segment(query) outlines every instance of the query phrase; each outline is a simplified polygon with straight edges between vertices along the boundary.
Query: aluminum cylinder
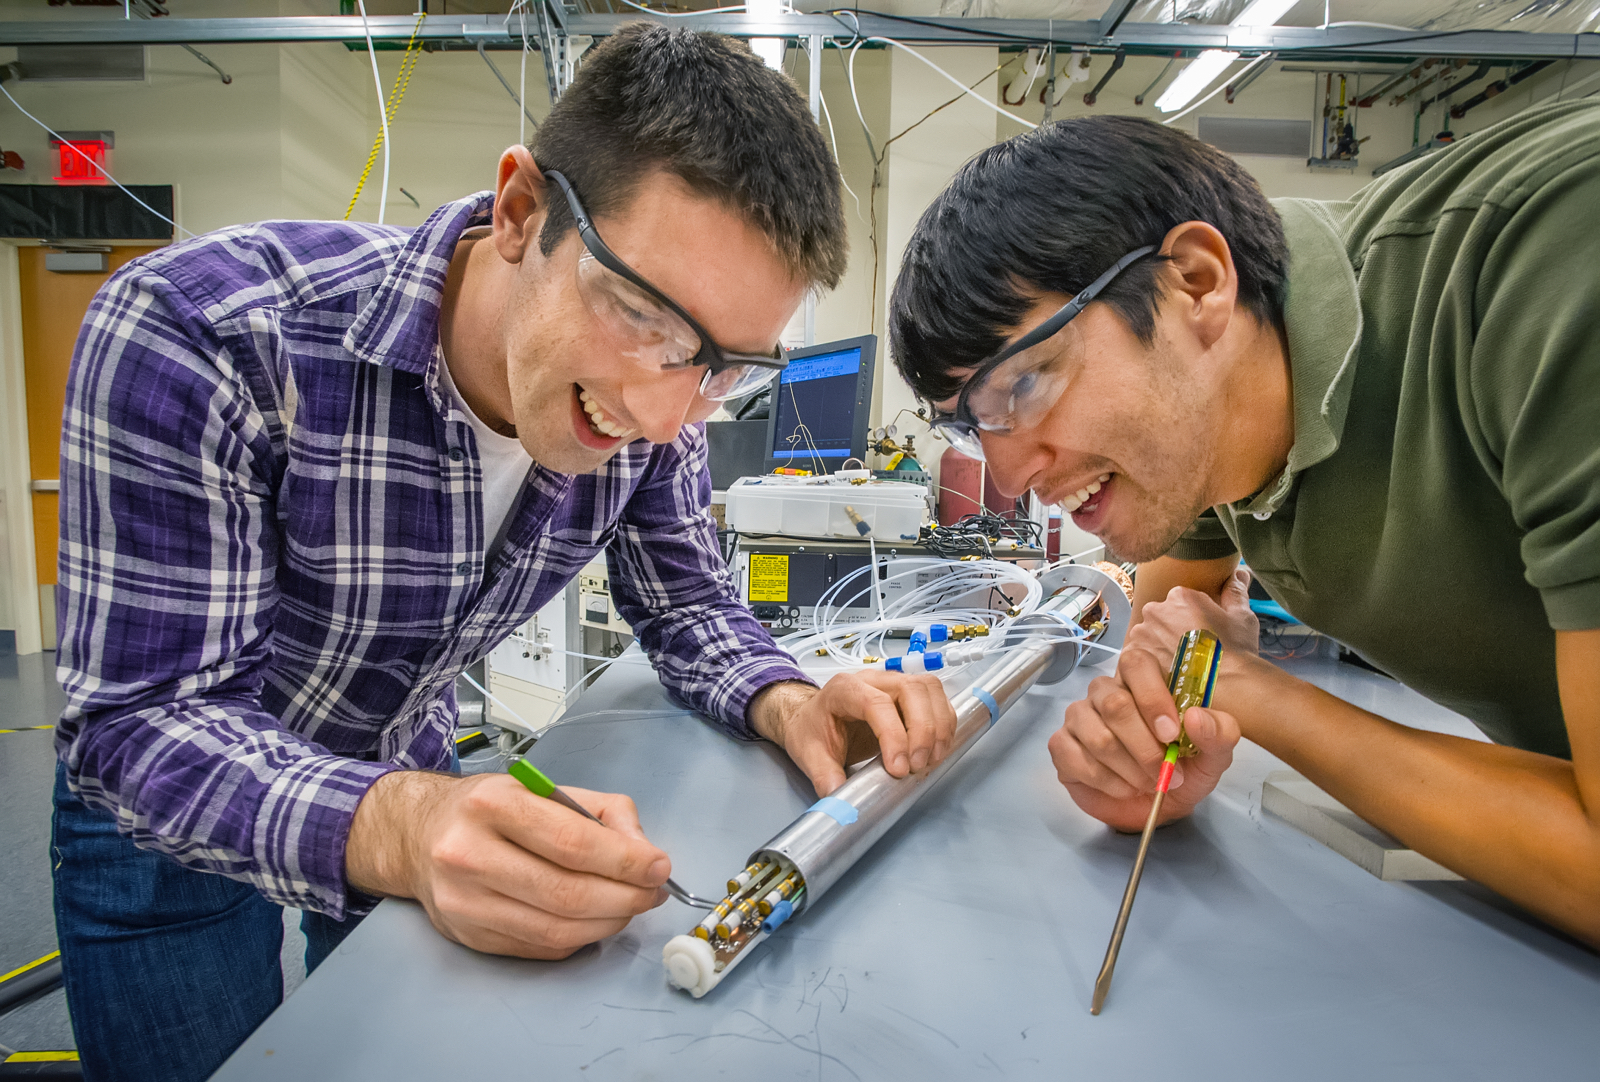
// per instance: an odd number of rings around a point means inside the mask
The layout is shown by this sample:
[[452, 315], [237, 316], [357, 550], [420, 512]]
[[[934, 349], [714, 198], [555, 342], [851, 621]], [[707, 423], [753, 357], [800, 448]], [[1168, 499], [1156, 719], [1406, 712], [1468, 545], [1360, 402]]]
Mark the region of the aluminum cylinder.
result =
[[[1081, 648], [1047, 639], [1062, 632], [1062, 622], [1047, 617], [1018, 628], [1009, 654], [972, 686], [952, 698], [957, 724], [952, 750], [936, 768], [901, 778], [891, 776], [877, 757], [750, 856], [750, 863], [781, 857], [793, 863], [807, 885], [799, 910], [824, 894], [935, 784], [945, 775], [1012, 704], [1043, 677], [1048, 684], [1064, 677], [1078, 662]], [[1113, 617], [1101, 641], [1113, 639], [1118, 646], [1127, 626], [1128, 600], [1112, 579], [1091, 568], [1068, 564], [1043, 576], [1047, 599], [1040, 612], [1060, 611], [1063, 618], [1081, 616], [1096, 595], [1107, 597]], [[994, 701], [993, 716], [984, 696]]]

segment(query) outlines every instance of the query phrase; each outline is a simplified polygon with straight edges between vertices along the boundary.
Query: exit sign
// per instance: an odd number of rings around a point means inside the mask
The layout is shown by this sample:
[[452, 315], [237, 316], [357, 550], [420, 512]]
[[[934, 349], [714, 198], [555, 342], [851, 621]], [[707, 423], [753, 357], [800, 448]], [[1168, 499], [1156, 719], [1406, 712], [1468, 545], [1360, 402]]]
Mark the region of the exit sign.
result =
[[114, 145], [114, 134], [110, 132], [62, 132], [59, 138], [51, 136], [50, 143], [57, 156], [56, 183], [65, 185], [110, 184], [104, 171], [108, 169], [107, 153]]

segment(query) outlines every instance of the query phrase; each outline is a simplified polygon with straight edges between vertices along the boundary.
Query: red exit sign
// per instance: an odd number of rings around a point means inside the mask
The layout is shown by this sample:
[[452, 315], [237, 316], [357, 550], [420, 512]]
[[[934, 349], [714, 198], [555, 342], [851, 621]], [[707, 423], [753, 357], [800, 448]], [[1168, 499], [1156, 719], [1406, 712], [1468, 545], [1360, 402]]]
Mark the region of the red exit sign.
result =
[[114, 145], [114, 135], [110, 132], [62, 132], [60, 138], [51, 137], [50, 142], [57, 156], [56, 183], [65, 185], [110, 184], [105, 171], [109, 170], [107, 153]]

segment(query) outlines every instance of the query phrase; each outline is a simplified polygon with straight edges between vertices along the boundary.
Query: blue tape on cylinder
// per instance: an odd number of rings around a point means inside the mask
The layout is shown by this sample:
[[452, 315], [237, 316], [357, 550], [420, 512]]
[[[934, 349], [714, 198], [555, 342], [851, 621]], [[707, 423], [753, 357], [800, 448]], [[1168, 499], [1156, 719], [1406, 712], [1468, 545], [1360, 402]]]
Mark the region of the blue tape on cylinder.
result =
[[989, 725], [993, 725], [1000, 715], [999, 709], [996, 700], [984, 688], [975, 685], [969, 689], [969, 693], [979, 700], [989, 710]]
[[820, 799], [807, 810], [825, 813], [842, 825], [849, 825], [855, 823], [858, 818], [858, 811], [855, 806], [840, 798], [829, 796]]

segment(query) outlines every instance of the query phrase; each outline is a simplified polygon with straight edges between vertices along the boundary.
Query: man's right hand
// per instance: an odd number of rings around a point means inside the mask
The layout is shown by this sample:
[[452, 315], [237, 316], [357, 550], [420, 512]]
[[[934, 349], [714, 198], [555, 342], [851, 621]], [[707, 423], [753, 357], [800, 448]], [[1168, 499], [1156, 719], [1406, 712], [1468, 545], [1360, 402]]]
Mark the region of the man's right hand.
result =
[[346, 845], [346, 877], [351, 887], [370, 894], [415, 898], [425, 907], [435, 928], [446, 937], [483, 952], [553, 960], [622, 930], [633, 916], [658, 906], [668, 895], [660, 888], [672, 871], [668, 856], [646, 840], [629, 797], [570, 788], [565, 790], [607, 824], [601, 826], [552, 801], [536, 797], [507, 774], [483, 774], [464, 778], [418, 771], [396, 771], [375, 782], [358, 807]]

